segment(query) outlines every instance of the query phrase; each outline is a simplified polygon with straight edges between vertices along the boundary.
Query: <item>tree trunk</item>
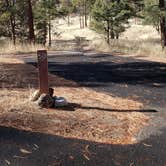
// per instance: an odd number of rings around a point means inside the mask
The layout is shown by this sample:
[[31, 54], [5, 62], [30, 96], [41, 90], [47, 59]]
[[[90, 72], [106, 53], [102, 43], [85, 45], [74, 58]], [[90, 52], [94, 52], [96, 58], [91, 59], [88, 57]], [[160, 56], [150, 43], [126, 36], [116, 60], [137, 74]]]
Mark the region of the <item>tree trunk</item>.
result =
[[51, 19], [49, 15], [49, 22], [48, 27], [49, 35], [48, 33], [49, 37], [49, 46], [50, 48], [52, 43], [51, 40]]
[[119, 34], [117, 32], [116, 34], [116, 38], [118, 41], [119, 37]]
[[79, 18], [80, 26], [80, 30], [82, 27], [82, 16], [81, 9], [81, 5], [79, 3]]
[[[160, 19], [160, 23], [161, 37], [161, 44], [163, 48], [166, 47], [166, 20], [165, 16], [161, 15]], [[161, 11], [165, 10], [165, 1], [163, 0], [159, 0], [159, 7]]]
[[85, 28], [85, 22], [83, 14], [82, 15], [82, 28]]
[[70, 25], [70, 15], [69, 13], [67, 17], [68, 25], [69, 27]]
[[160, 19], [161, 35], [161, 43], [163, 48], [166, 47], [166, 21], [164, 16], [163, 15]]
[[111, 22], [107, 21], [107, 31], [106, 29], [107, 33], [107, 43], [110, 44], [110, 23]]
[[47, 21], [45, 19], [44, 23], [43, 27], [44, 25], [44, 35], [43, 33], [44, 39], [43, 44], [45, 47], [47, 40], [47, 29], [48, 31], [47, 26]]
[[162, 9], [165, 7], [165, 1], [163, 0], [159, 0], [159, 8]]
[[[14, 45], [16, 45], [16, 24], [15, 17], [15, 13], [11, 12], [10, 17], [10, 22], [11, 34], [11, 38], [13, 42]], [[12, 5], [13, 8], [15, 5], [15, 1], [13, 0], [11, 2], [8, 0], [6, 0], [6, 4], [8, 7], [9, 9]]]
[[110, 31], [111, 39], [115, 39], [115, 34], [113, 30], [113, 29], [112, 27]]
[[81, 14], [79, 14], [80, 27], [81, 30], [82, 27], [81, 18]]
[[11, 16], [10, 19], [12, 32], [12, 36], [13, 44], [16, 45], [16, 35], [15, 24], [16, 26], [15, 21], [15, 17]]
[[35, 43], [35, 39], [34, 28], [34, 23], [33, 16], [32, 5], [31, 0], [26, 1], [28, 2], [28, 21], [29, 35], [29, 42], [31, 43]]
[[113, 31], [111, 31], [111, 39], [115, 39], [115, 35]]
[[86, 28], [88, 24], [87, 21], [87, 0], [84, 0], [84, 12], [85, 22], [85, 26]]

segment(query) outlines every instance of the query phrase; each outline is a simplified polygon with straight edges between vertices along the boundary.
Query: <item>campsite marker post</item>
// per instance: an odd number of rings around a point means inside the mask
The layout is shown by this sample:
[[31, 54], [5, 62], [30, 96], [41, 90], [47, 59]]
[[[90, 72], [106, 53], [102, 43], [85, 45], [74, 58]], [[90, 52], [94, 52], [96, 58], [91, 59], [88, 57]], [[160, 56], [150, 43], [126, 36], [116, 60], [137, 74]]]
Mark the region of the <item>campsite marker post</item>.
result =
[[45, 50], [38, 50], [37, 53], [38, 61], [39, 77], [39, 87], [41, 95], [43, 93], [48, 94], [49, 92], [48, 77], [48, 64], [47, 55], [47, 51]]

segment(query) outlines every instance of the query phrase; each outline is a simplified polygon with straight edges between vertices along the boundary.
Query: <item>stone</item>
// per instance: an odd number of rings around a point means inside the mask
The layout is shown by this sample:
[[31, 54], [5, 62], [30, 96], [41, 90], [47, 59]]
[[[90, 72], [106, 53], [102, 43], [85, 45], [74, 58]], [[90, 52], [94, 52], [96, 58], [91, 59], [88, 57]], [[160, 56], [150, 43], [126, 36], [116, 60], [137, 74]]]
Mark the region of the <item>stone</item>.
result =
[[54, 106], [57, 107], [64, 107], [68, 105], [68, 104], [67, 100], [63, 97], [54, 97]]
[[41, 94], [38, 100], [36, 101], [37, 105], [41, 107], [42, 108], [52, 108], [54, 105], [54, 101], [53, 97], [49, 96], [51, 95], [46, 94], [42, 93], [44, 94]]
[[40, 96], [40, 92], [41, 91], [37, 90], [30, 96], [30, 101], [34, 102], [38, 100]]

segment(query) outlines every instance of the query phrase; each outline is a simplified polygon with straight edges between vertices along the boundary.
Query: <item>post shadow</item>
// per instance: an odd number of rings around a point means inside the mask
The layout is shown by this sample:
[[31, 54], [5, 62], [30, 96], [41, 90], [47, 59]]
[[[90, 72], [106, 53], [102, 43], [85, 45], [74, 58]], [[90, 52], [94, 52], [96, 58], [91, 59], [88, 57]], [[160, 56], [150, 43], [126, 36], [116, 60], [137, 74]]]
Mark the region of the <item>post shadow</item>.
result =
[[80, 104], [74, 103], [68, 103], [68, 105], [64, 107], [57, 107], [58, 109], [66, 111], [75, 111], [77, 109], [93, 110], [104, 111], [122, 113], [138, 112], [145, 113], [157, 113], [158, 111], [154, 109], [114, 109], [108, 108], [96, 107], [84, 106]]

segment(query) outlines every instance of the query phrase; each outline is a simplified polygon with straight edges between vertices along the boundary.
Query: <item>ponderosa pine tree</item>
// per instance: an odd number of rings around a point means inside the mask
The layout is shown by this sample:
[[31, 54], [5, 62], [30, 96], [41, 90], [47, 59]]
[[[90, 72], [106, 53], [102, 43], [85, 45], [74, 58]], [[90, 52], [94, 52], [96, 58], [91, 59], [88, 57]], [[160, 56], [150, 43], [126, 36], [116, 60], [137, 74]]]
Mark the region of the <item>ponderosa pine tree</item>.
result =
[[16, 19], [15, 15], [16, 15], [15, 5], [15, 1], [13, 0], [9, 1], [9, 0], [2, 1], [2, 0], [0, 2], [0, 10], [1, 8], [0, 13], [0, 36], [9, 37], [10, 37], [13, 42], [14, 46], [16, 43]]
[[28, 26], [29, 32], [28, 39], [30, 43], [35, 43], [35, 39], [34, 26], [34, 19], [32, 5], [32, 1], [31, 0], [27, 0], [27, 14], [28, 18], [27, 16], [28, 20]]
[[128, 23], [128, 19], [136, 15], [136, 11], [135, 11], [133, 6], [131, 2], [123, 0], [114, 1], [116, 0], [96, 0], [92, 10], [92, 14], [94, 21], [93, 27], [98, 31], [103, 33], [106, 35], [106, 39], [107, 43], [110, 43], [110, 38], [112, 39], [117, 38], [118, 40], [120, 33], [121, 33], [125, 30], [126, 26]]
[[83, 28], [88, 26], [88, 14], [89, 16], [91, 11], [93, 4], [94, 6], [95, 0], [72, 0], [73, 6], [75, 6], [77, 10], [77, 13], [79, 13], [80, 21], [80, 28]]
[[69, 25], [70, 27], [70, 15], [74, 12], [75, 8], [73, 5], [71, 0], [60, 0], [61, 7], [61, 11], [63, 11], [63, 15], [66, 16], [67, 16], [68, 27]]
[[159, 4], [160, 14], [161, 12], [160, 17], [160, 23], [161, 37], [161, 43], [163, 48], [166, 47], [166, 11], [165, 13], [166, 7], [166, 2], [163, 0], [159, 0]]
[[144, 23], [153, 25], [161, 35], [161, 44], [163, 48], [166, 47], [166, 4], [165, 0], [145, 0], [145, 5], [144, 14], [145, 20], [144, 18]]
[[156, 0], [145, 0], [145, 7], [143, 11], [144, 20], [143, 23], [146, 24], [153, 25], [159, 33], [160, 31], [160, 11], [158, 3], [160, 1]]
[[34, 10], [35, 16], [35, 22], [36, 34], [36, 38], [37, 42], [42, 44], [45, 45], [47, 41], [47, 35], [48, 37], [48, 41], [50, 47], [51, 45], [51, 38], [52, 30], [51, 20], [55, 19], [57, 17], [62, 17], [66, 15], [66, 12], [63, 7], [60, 7], [59, 2], [58, 0], [41, 0], [37, 2]]
[[34, 32], [32, 8], [31, 0], [24, 0], [20, 1], [12, 0], [1, 0], [0, 3], [1, 8], [0, 13], [0, 22], [2, 26], [3, 24], [3, 35], [7, 37], [10, 37], [13, 42], [14, 46], [16, 44], [16, 40], [21, 42], [25, 42], [30, 41], [28, 42], [34, 41]]

